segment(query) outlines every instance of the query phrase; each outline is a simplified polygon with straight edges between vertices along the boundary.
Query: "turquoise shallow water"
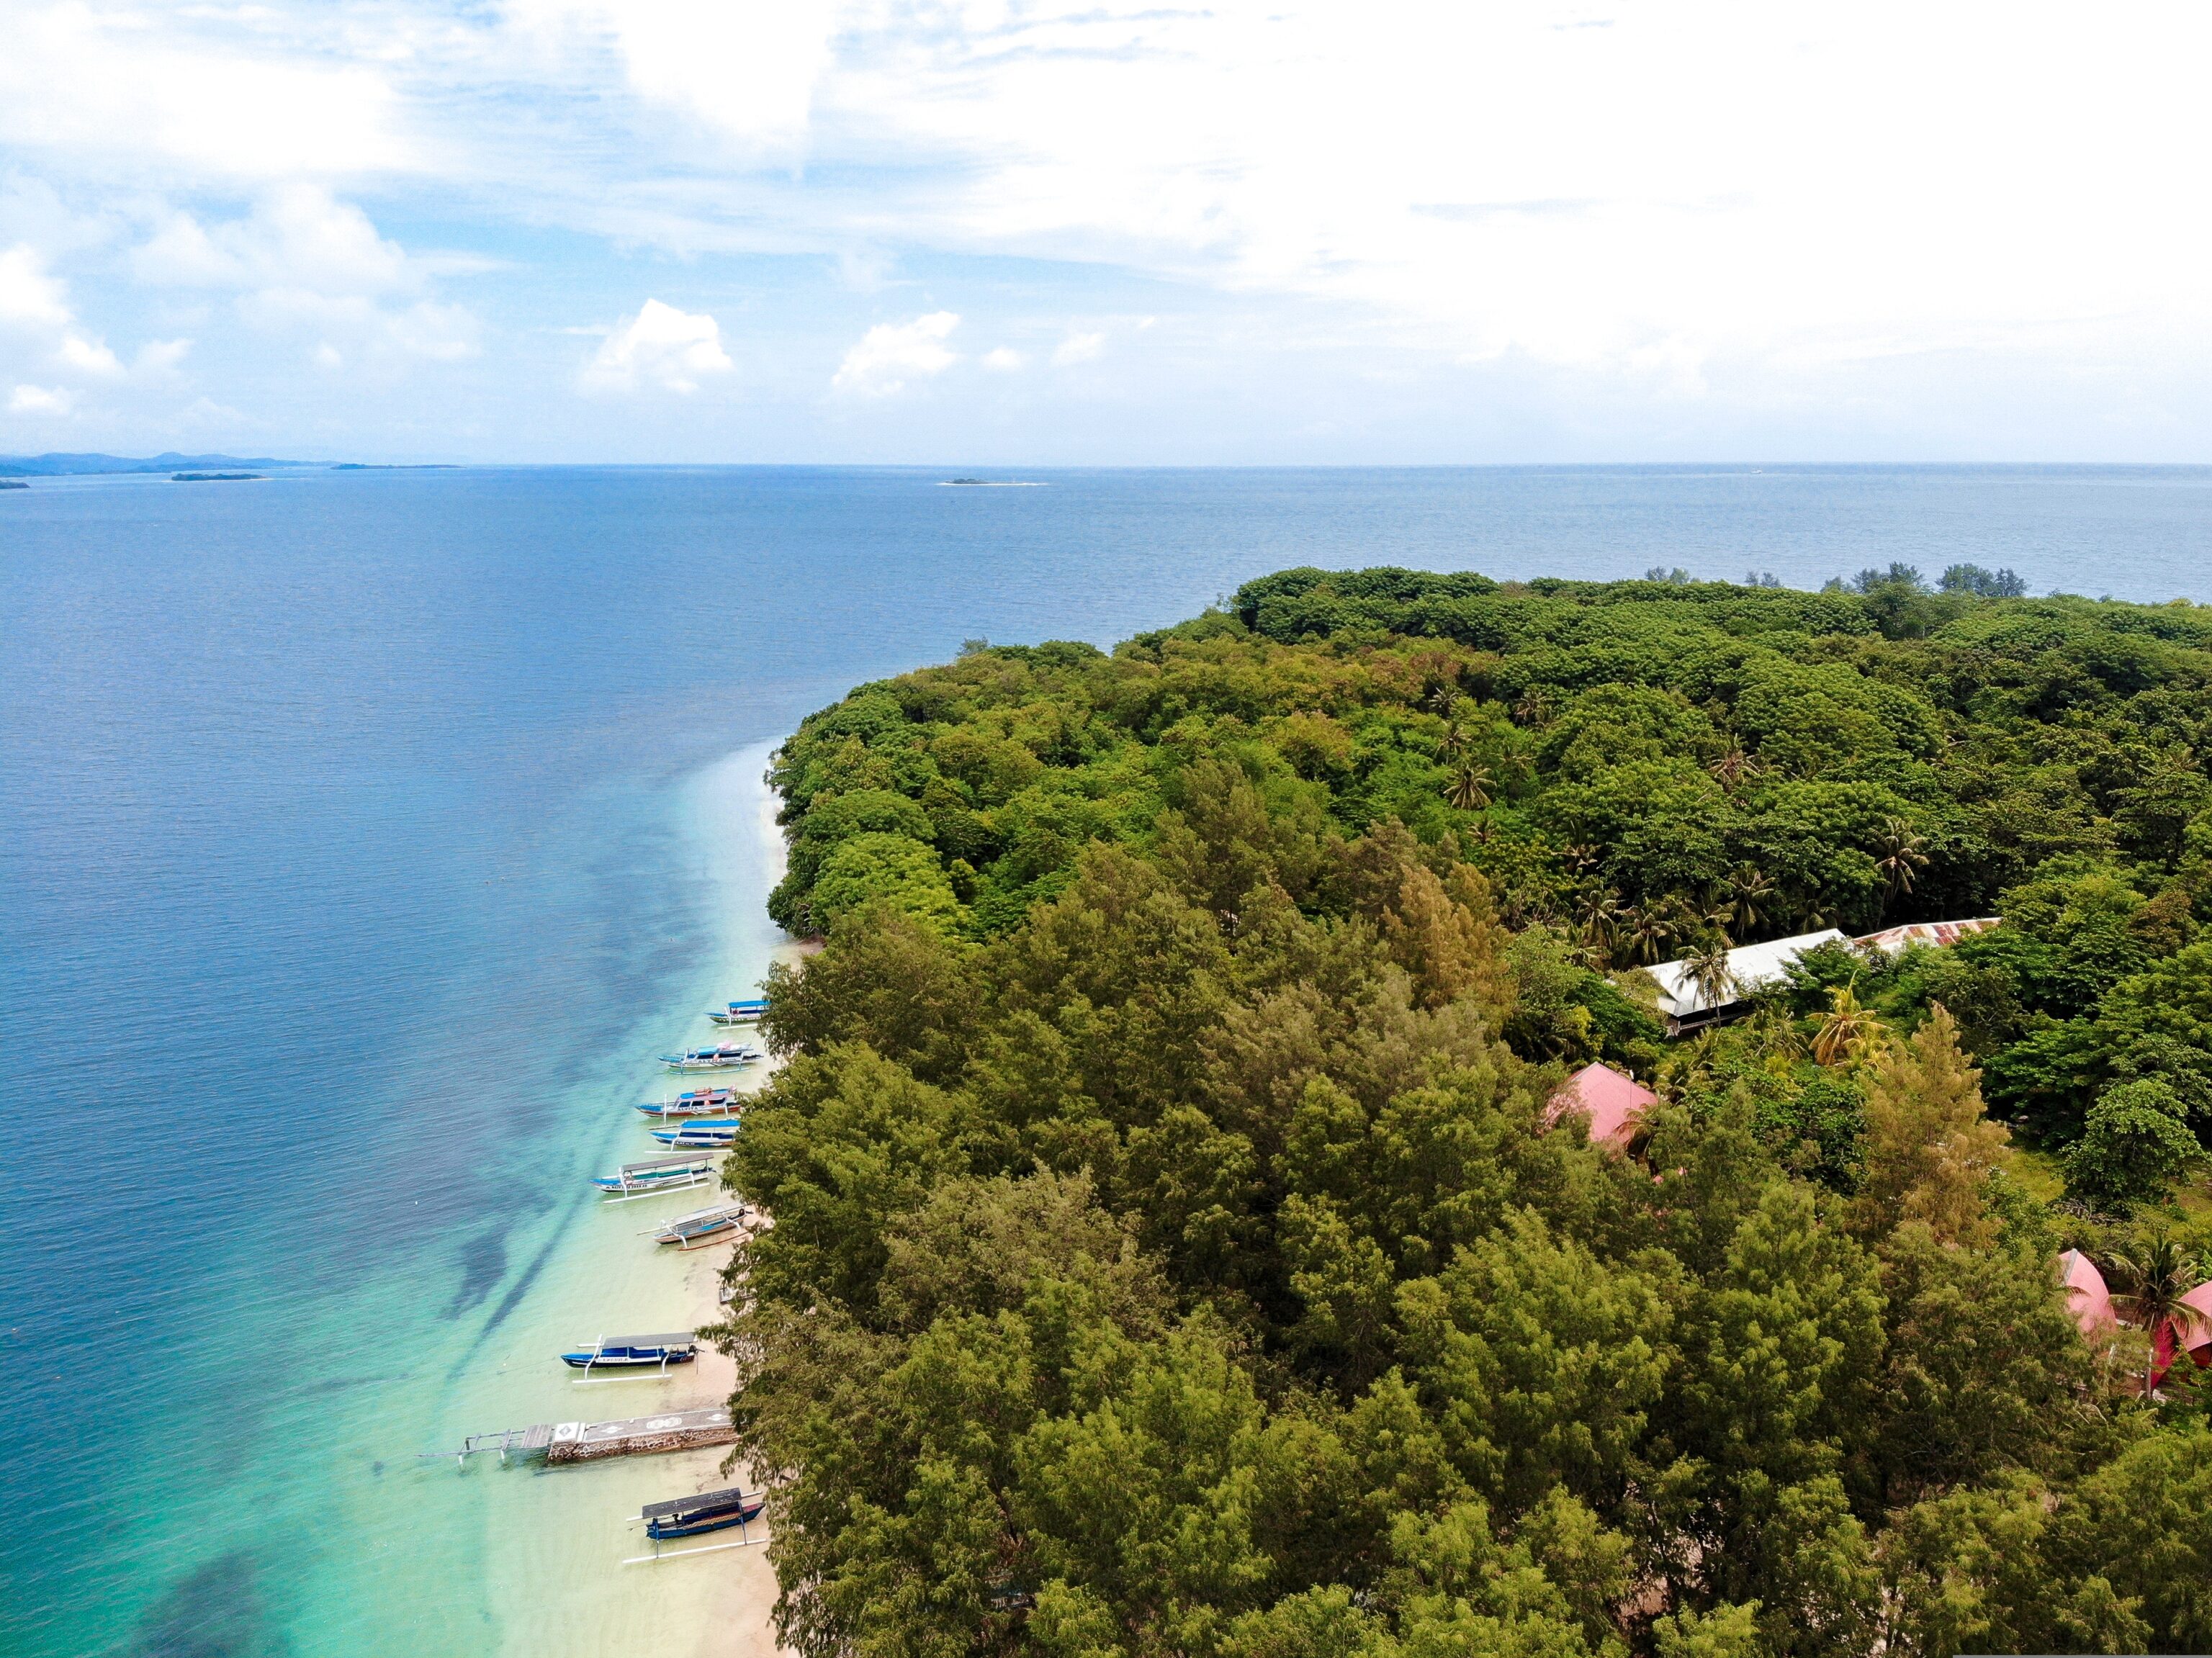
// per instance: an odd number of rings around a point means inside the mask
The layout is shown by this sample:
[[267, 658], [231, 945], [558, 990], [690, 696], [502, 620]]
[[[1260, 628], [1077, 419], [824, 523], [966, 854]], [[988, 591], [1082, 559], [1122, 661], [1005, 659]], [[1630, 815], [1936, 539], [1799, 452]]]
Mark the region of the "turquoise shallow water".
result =
[[1052, 473], [1037, 490], [951, 490], [914, 471], [580, 471], [306, 475], [252, 486], [180, 489], [155, 478], [46, 482], [0, 498], [0, 1297], [14, 1430], [0, 1467], [0, 1646], [11, 1654], [659, 1653], [702, 1639], [757, 1555], [624, 1573], [623, 1513], [703, 1477], [703, 1465], [641, 1462], [553, 1474], [417, 1466], [413, 1454], [471, 1432], [697, 1393], [690, 1382], [574, 1394], [550, 1354], [596, 1329], [682, 1315], [707, 1290], [698, 1264], [662, 1258], [585, 1194], [586, 1175], [647, 1143], [627, 1103], [657, 1079], [649, 1054], [706, 1029], [698, 1011], [756, 979], [775, 940], [757, 908], [773, 872], [757, 780], [768, 744], [853, 683], [950, 654], [964, 637], [1112, 639], [1183, 616], [1251, 575], [1290, 563], [1400, 562], [1510, 575], [1771, 571], [1802, 584], [1875, 562], [2014, 564], [2039, 588], [2212, 599], [2212, 473], [2176, 469]]

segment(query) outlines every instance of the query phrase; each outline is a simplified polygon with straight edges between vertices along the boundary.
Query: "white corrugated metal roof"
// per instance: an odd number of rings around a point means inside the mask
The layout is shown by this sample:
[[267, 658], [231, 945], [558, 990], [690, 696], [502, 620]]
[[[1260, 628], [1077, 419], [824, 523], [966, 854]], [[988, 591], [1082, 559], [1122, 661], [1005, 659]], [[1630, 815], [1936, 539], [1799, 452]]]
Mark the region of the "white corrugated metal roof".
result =
[[1741, 947], [1728, 952], [1729, 973], [1735, 990], [1717, 1001], [1707, 1001], [1690, 981], [1686, 962], [1681, 959], [1658, 964], [1646, 969], [1661, 987], [1660, 1010], [1677, 1020], [1741, 1000], [1744, 993], [1782, 977], [1786, 968], [1802, 954], [1826, 942], [1849, 942], [1840, 930], [1830, 928], [1820, 932]]

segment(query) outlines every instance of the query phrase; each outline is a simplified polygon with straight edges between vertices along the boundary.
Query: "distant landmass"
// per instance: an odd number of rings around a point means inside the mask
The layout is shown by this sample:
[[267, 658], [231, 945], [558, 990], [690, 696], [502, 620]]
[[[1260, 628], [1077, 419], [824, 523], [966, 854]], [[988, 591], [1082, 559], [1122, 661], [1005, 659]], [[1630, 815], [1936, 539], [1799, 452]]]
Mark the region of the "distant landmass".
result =
[[306, 463], [269, 458], [241, 458], [223, 454], [187, 454], [168, 452], [146, 459], [125, 458], [102, 453], [50, 453], [36, 456], [0, 456], [0, 475], [54, 476], [129, 473], [174, 473], [180, 471], [212, 471], [299, 465]]

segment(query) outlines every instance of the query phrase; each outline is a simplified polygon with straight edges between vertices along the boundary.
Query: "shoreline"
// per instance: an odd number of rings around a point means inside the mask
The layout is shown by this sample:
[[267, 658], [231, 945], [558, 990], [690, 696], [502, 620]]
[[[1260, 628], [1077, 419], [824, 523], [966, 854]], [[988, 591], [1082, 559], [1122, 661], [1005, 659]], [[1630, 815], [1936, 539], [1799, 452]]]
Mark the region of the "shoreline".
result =
[[[771, 1618], [778, 1591], [765, 1543], [647, 1564], [623, 1564], [652, 1551], [636, 1519], [641, 1503], [750, 1482], [744, 1468], [723, 1469], [731, 1447], [720, 1445], [556, 1467], [483, 1468], [465, 1476], [485, 1482], [481, 1570], [490, 1621], [483, 1649], [611, 1658], [633, 1652], [738, 1658], [781, 1658]], [[691, 862], [712, 945], [678, 993], [685, 999], [638, 1020], [658, 1051], [714, 1037], [706, 1010], [749, 993], [773, 960], [796, 960], [804, 949], [766, 919], [764, 899], [781, 872], [786, 850], [772, 796], [761, 780], [772, 743], [735, 751], [683, 780], [670, 803], [669, 822], [694, 847]], [[657, 1223], [713, 1200], [708, 1187], [615, 1207], [594, 1205], [575, 1218], [514, 1329], [517, 1360], [534, 1365], [548, 1339], [587, 1336], [593, 1328], [699, 1328], [720, 1321], [720, 1284], [733, 1242], [679, 1254], [642, 1236]], [[515, 1420], [607, 1420], [726, 1403], [734, 1388], [735, 1360], [707, 1345], [696, 1359], [664, 1379], [532, 1384]], [[651, 1154], [625, 1104], [620, 1129], [603, 1132], [604, 1117], [584, 1117], [577, 1138], [552, 1147], [579, 1178], [617, 1157]], [[650, 1098], [672, 1079], [641, 1062], [617, 1098]], [[729, 1079], [742, 1094], [757, 1093], [779, 1068], [772, 1057]], [[666, 1553], [739, 1540], [732, 1532], [669, 1544]]]

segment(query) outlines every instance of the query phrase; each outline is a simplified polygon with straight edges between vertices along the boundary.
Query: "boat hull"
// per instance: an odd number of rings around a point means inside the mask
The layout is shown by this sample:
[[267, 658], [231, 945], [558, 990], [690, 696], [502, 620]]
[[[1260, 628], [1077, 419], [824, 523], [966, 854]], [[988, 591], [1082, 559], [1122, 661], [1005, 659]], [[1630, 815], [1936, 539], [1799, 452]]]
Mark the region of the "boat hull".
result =
[[647, 1522], [647, 1533], [651, 1540], [660, 1541], [695, 1536], [748, 1524], [758, 1519], [764, 1509], [764, 1500], [755, 1497], [726, 1509], [708, 1511], [696, 1516], [656, 1518]]
[[561, 1354], [562, 1361], [571, 1369], [596, 1370], [615, 1368], [654, 1368], [692, 1363], [696, 1354], [687, 1351], [617, 1351], [612, 1352], [594, 1353], [581, 1351]]

